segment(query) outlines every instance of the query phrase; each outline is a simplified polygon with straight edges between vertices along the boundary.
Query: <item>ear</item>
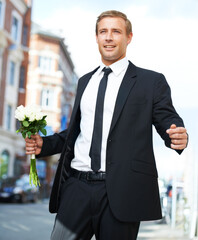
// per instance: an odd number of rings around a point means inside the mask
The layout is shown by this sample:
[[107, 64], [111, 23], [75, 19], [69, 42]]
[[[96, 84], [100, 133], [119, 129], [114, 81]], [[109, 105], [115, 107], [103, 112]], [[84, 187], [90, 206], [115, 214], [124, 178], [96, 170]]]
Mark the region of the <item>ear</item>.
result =
[[132, 31], [128, 36], [127, 44], [129, 44], [131, 42], [133, 35]]

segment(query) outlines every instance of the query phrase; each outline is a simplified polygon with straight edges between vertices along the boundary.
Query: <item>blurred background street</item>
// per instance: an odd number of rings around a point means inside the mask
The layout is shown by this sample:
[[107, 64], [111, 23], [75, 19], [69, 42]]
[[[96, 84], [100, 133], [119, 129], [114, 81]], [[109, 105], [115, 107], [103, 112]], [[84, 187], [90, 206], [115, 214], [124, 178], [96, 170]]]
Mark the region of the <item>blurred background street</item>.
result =
[[53, 226], [55, 215], [50, 214], [48, 211], [48, 202], [40, 202], [36, 204], [31, 203], [21, 204], [12, 204], [0, 203], [0, 240], [42, 240], [46, 240], [50, 239], [50, 236]]
[[[22, 204], [0, 203], [0, 240], [49, 240], [51, 232], [52, 231], [55, 217], [55, 215], [48, 212], [48, 200], [40, 201], [35, 204], [30, 203]], [[159, 221], [154, 221], [152, 222], [145, 222], [141, 223], [140, 231], [138, 236], [138, 240], [163, 240], [167, 239], [174, 240], [185, 240], [190, 239], [184, 236], [181, 227], [173, 229], [167, 224], [163, 222]], [[92, 240], [95, 240], [94, 236]]]
[[166, 240], [164, 239], [171, 240], [186, 240], [190, 239], [190, 238], [184, 235], [181, 226], [173, 229], [172, 230], [171, 226], [165, 223], [155, 222], [142, 222], [141, 225], [139, 234], [137, 240]]

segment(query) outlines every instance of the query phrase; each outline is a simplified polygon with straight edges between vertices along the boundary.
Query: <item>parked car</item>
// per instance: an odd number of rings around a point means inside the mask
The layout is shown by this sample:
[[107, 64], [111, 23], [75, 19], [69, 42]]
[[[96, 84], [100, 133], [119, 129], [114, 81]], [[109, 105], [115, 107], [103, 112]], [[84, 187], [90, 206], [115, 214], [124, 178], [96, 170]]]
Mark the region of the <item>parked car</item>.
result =
[[1, 181], [0, 190], [0, 201], [9, 202], [16, 202], [25, 203], [30, 201], [32, 202], [36, 202], [38, 199], [39, 189], [36, 187], [30, 185], [29, 182], [29, 175], [23, 175], [19, 178], [18, 179], [9, 177], [4, 179]]

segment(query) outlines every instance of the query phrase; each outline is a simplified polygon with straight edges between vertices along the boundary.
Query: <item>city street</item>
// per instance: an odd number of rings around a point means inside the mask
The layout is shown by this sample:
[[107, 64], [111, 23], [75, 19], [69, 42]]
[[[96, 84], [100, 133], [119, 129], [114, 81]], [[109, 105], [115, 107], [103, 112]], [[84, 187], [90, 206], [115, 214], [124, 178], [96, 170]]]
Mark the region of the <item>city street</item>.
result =
[[35, 204], [30, 203], [24, 204], [12, 204], [0, 203], [0, 240], [49, 240], [54, 221], [55, 215], [48, 212], [48, 203], [43, 203], [42, 202]]
[[[55, 215], [48, 212], [48, 201], [44, 201], [36, 204], [29, 203], [25, 204], [14, 204], [0, 203], [0, 240], [49, 240], [50, 236], [53, 226]], [[163, 224], [158, 222], [145, 222], [141, 224], [140, 231], [138, 236], [138, 240], [185, 240], [189, 239], [183, 237], [183, 233], [181, 229], [171, 229], [167, 224]], [[95, 240], [94, 236], [91, 240]]]
[[177, 227], [173, 229], [168, 225], [167, 224], [155, 221], [152, 221], [148, 222], [142, 222], [140, 228], [140, 229], [137, 240], [189, 240], [189, 238], [187, 236], [183, 236], [183, 231], [181, 227]]

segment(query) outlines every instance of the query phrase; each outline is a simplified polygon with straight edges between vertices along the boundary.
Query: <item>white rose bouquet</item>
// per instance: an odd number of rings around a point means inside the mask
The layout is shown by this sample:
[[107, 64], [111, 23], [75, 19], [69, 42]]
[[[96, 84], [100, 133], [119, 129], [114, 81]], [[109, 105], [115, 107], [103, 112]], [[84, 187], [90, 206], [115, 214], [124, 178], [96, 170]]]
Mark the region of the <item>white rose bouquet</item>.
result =
[[[21, 132], [23, 137], [24, 138], [29, 137], [27, 138], [31, 138], [31, 135], [34, 135], [40, 131], [41, 131], [43, 135], [47, 134], [45, 127], [47, 124], [45, 119], [47, 116], [42, 113], [40, 108], [36, 106], [29, 106], [25, 107], [21, 105], [15, 110], [15, 118], [19, 120], [21, 125], [19, 129], [15, 132]], [[31, 155], [30, 173], [30, 177], [29, 181], [31, 186], [32, 185], [32, 181], [35, 186], [40, 186], [40, 182], [38, 176], [36, 167], [36, 163], [35, 154]]]

